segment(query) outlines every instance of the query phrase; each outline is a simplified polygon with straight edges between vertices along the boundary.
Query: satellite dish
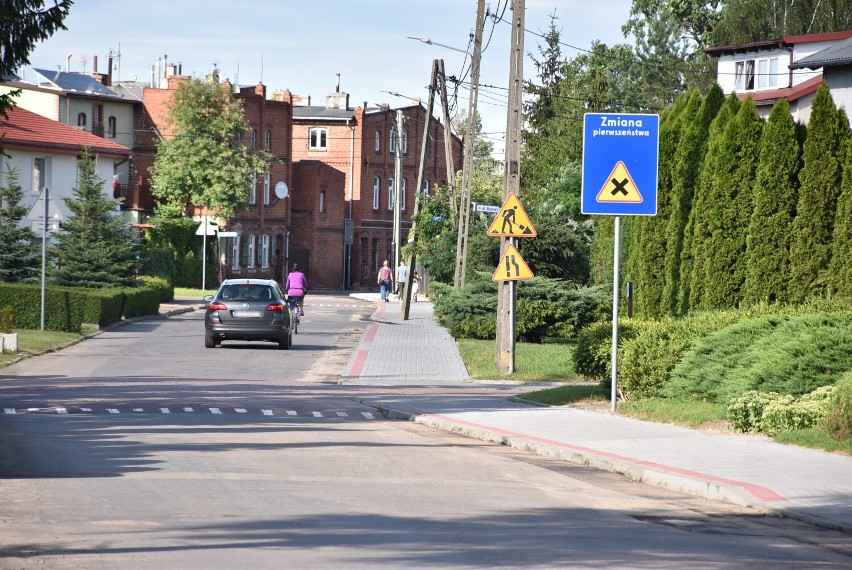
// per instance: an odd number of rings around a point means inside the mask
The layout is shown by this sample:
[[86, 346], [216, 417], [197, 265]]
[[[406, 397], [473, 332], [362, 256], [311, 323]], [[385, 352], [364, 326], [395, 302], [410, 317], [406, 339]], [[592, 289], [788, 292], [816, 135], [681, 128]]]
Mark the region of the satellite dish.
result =
[[275, 194], [278, 199], [283, 199], [289, 197], [289, 189], [286, 183], [280, 180], [275, 186]]

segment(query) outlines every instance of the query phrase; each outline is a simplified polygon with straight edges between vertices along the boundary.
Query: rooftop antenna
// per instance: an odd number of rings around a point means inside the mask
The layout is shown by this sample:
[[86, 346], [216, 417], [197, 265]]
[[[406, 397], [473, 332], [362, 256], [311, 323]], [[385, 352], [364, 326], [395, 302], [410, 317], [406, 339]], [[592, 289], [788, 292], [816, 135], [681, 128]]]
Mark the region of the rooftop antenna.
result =
[[339, 93], [340, 93], [340, 78], [341, 74], [340, 73], [336, 73], [337, 79], [337, 85], [336, 92]]
[[81, 56], [79, 60], [79, 61], [82, 66], [82, 73], [86, 73], [87, 58], [85, 56]]

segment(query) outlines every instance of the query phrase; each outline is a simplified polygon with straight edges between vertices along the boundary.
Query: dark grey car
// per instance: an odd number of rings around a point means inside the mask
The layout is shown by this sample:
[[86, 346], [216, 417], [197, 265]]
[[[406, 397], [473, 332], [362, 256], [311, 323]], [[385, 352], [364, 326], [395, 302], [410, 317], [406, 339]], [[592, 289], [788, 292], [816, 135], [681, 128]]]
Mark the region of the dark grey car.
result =
[[216, 347], [224, 340], [263, 341], [277, 342], [281, 349], [289, 349], [292, 343], [292, 321], [291, 312], [285, 296], [277, 282], [272, 280], [250, 279], [229, 279], [222, 283], [216, 295], [204, 297], [204, 301], [208, 303], [205, 318], [205, 347], [210, 348]]

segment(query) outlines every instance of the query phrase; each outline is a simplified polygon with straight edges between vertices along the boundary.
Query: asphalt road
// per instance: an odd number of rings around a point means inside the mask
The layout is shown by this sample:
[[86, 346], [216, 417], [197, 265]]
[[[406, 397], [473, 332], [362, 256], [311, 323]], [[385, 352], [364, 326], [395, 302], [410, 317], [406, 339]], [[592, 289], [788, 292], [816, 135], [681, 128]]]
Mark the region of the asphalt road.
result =
[[227, 343], [220, 349], [204, 349], [201, 313], [125, 325], [60, 352], [31, 359], [0, 370], [0, 452], [0, 568], [318, 568], [373, 568], [381, 566], [428, 568], [760, 568], [847, 568], [852, 566], [852, 546], [848, 536], [726, 504], [709, 502], [630, 482], [618, 476], [381, 417], [360, 401], [363, 388], [336, 383], [371, 305], [340, 299], [351, 304], [312, 309], [290, 352], [259, 344]]

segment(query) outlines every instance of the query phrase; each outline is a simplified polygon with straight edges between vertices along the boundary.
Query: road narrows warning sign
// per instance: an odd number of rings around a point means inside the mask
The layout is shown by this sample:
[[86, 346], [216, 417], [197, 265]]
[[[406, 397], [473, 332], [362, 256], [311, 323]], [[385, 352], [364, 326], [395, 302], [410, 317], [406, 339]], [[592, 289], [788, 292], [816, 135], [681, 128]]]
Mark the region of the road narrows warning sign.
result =
[[516, 195], [511, 192], [504, 202], [497, 215], [487, 230], [487, 235], [493, 237], [510, 237], [529, 238], [537, 236], [537, 232], [530, 219]]
[[534, 276], [515, 246], [510, 244], [507, 248], [498, 265], [492, 277], [492, 281], [498, 282], [503, 281], [510, 281], [532, 279]]
[[636, 203], [641, 203], [643, 200], [642, 196], [629, 173], [623, 161], [618, 161], [610, 175], [598, 194], [596, 198], [597, 202]]

